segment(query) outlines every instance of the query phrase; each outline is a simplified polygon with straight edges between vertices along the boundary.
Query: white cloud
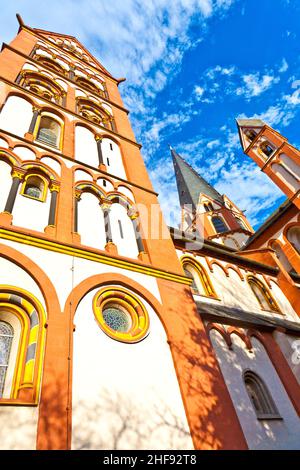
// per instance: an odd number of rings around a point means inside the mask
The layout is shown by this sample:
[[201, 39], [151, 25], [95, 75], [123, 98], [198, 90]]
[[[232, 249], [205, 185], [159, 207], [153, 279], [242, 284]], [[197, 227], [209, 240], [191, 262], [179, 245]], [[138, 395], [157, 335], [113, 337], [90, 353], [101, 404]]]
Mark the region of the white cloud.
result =
[[255, 97], [266, 91], [270, 86], [279, 82], [280, 78], [272, 75], [260, 75], [257, 71], [257, 73], [248, 74], [241, 77], [243, 78], [244, 86], [238, 88], [235, 92], [239, 95], [244, 95], [248, 99]]
[[281, 73], [283, 73], [287, 71], [289, 66], [288, 65], [288, 64], [285, 58], [284, 59], [283, 57], [281, 66], [278, 71]]

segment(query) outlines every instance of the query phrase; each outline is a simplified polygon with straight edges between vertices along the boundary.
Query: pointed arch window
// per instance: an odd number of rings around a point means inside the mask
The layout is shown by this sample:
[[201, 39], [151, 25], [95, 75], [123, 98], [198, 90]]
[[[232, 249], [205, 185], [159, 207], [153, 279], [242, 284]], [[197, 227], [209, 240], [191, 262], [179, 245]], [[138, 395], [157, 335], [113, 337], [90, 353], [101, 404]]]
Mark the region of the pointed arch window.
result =
[[209, 297], [217, 298], [217, 296], [210, 280], [204, 268], [199, 263], [188, 257], [182, 259], [182, 265], [185, 273], [188, 278], [192, 279], [191, 287], [192, 291], [195, 295], [201, 295]]
[[226, 227], [224, 220], [219, 217], [214, 217], [211, 219], [215, 229], [217, 233], [221, 233], [229, 231], [228, 230], [227, 225]]
[[11, 349], [14, 333], [13, 327], [8, 323], [4, 321], [0, 320], [0, 399], [3, 395], [3, 392], [8, 368]]
[[248, 278], [248, 282], [262, 309], [270, 311], [281, 313], [279, 308], [276, 302], [266, 286], [258, 279], [253, 276], [249, 276]]
[[47, 145], [57, 148], [60, 148], [61, 144], [61, 126], [60, 122], [52, 117], [47, 115], [42, 115], [39, 122], [37, 124], [37, 128], [35, 132], [36, 136], [36, 140]]
[[252, 371], [246, 370], [243, 375], [244, 382], [248, 395], [258, 419], [262, 420], [265, 419], [282, 419], [274, 402], [265, 384], [261, 378], [255, 373]]

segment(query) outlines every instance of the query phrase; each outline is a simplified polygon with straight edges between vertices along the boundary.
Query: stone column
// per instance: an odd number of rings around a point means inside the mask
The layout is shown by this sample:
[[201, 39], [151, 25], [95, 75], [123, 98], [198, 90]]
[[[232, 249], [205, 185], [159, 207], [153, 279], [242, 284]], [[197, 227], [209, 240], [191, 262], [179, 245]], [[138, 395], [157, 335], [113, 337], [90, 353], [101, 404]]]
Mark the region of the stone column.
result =
[[101, 207], [103, 211], [105, 225], [106, 243], [105, 249], [111, 254], [118, 254], [116, 245], [113, 243], [111, 226], [110, 215], [110, 210], [112, 203], [112, 202], [107, 200], [103, 200], [100, 204]]
[[145, 250], [143, 240], [141, 236], [140, 227], [138, 219], [138, 212], [136, 212], [129, 208], [128, 212], [128, 216], [131, 220], [133, 225], [134, 230], [138, 249], [139, 254], [138, 256], [141, 261], [149, 261], [148, 256]]
[[11, 187], [5, 207], [4, 212], [8, 213], [12, 213], [17, 194], [19, 186], [24, 175], [24, 173], [17, 170], [12, 171], [12, 183]]
[[106, 171], [106, 166], [104, 163], [102, 149], [102, 136], [98, 134], [95, 137], [96, 142], [97, 146], [98, 157], [99, 161], [99, 169], [103, 171]]
[[28, 132], [26, 132], [24, 137], [29, 140], [32, 141], [33, 141], [34, 130], [35, 130], [37, 120], [39, 115], [41, 111], [41, 109], [37, 107], [33, 106], [32, 111], [33, 109], [33, 113], [31, 121]]
[[59, 184], [56, 183], [52, 183], [50, 187], [51, 197], [50, 208], [49, 212], [48, 225], [51, 226], [55, 226], [56, 224], [56, 214], [57, 198], [59, 190]]

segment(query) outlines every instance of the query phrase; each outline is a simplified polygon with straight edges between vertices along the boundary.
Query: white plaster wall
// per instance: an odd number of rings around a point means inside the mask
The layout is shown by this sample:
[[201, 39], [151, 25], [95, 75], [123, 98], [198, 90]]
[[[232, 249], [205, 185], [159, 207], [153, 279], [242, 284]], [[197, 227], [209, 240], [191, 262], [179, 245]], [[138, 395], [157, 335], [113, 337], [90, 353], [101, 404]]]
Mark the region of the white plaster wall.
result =
[[38, 407], [7, 406], [0, 406], [0, 450], [36, 450], [36, 434], [38, 418]]
[[288, 335], [279, 331], [274, 331], [274, 335], [277, 342], [289, 365], [300, 385], [300, 338]]
[[100, 178], [97, 181], [97, 185], [101, 187], [105, 190], [106, 193], [113, 191], [114, 187], [112, 183], [106, 179]]
[[0, 161], [0, 185], [1, 189], [0, 194], [0, 212], [4, 211], [4, 210], [10, 190], [12, 184], [11, 169], [10, 165], [3, 161]]
[[[110, 218], [113, 242], [117, 245], [118, 250], [118, 254], [128, 257], [133, 258], [137, 258], [138, 254], [138, 251], [135, 233], [131, 219], [127, 216], [127, 211], [122, 205], [118, 203], [114, 203], [111, 207], [110, 214]], [[119, 220], [122, 226], [123, 238], [121, 236], [119, 225]]]
[[75, 173], [75, 182], [82, 181], [80, 180], [89, 181], [93, 181], [93, 179], [91, 175], [85, 171], [81, 170], [76, 170]]
[[[46, 308], [42, 293], [39, 287], [28, 273], [14, 263], [0, 256], [0, 285], [8, 285], [27, 290], [29, 292], [33, 295], [40, 301], [44, 308]], [[8, 244], [5, 240], [1, 240], [1, 243]], [[36, 262], [38, 265], [38, 261], [36, 258]]]
[[92, 300], [97, 290], [92, 290], [80, 303], [75, 318], [73, 377], [73, 448], [114, 449], [113, 437], [124, 422], [128, 428], [117, 441], [117, 449], [193, 449], [190, 436], [182, 436], [173, 429], [163, 424], [162, 418], [158, 416], [158, 409], [167, 418], [177, 417], [188, 432], [188, 427], [172, 359], [165, 332], [159, 319], [151, 307], [144, 302], [150, 317], [150, 333], [144, 340], [136, 344], [127, 344], [115, 341], [109, 337], [99, 328], [92, 311]]
[[118, 186], [118, 192], [119, 192], [123, 194], [127, 197], [133, 202], [135, 202], [134, 196], [131, 190], [126, 187], [122, 185]]
[[[126, 179], [126, 175], [119, 146], [115, 142], [105, 137], [102, 141], [102, 151], [104, 162], [107, 167], [107, 171], [111, 174], [117, 176], [121, 178]], [[110, 148], [110, 144], [112, 145], [112, 149]]]
[[291, 190], [295, 192], [299, 190], [300, 186], [300, 185], [296, 179], [296, 178], [291, 175], [284, 167], [280, 165], [275, 163], [275, 164], [271, 165], [272, 170], [273, 170], [275, 175], [285, 183], [289, 188]]
[[32, 105], [27, 101], [19, 97], [15, 96], [9, 97], [2, 110], [0, 116], [0, 129], [4, 130], [23, 137], [26, 132], [28, 132], [32, 117]]
[[[66, 300], [72, 289], [82, 281], [94, 275], [109, 273], [121, 274], [138, 283], [150, 292], [156, 299], [161, 300], [156, 278], [145, 274], [128, 270], [81, 258], [74, 258], [68, 255], [59, 253], [12, 241], [2, 239], [1, 243], [8, 245], [21, 252], [34, 262], [45, 272], [56, 289], [59, 301], [62, 309], [64, 308]], [[10, 267], [0, 271], [3, 275], [3, 279], [17, 279], [15, 272]], [[24, 281], [22, 277], [20, 287]], [[63, 277], [61, 273], [64, 273]]]
[[15, 146], [13, 152], [17, 155], [23, 160], [35, 160], [35, 153], [31, 150], [26, 147], [22, 146]]
[[50, 206], [50, 192], [48, 189], [47, 194], [46, 201], [42, 202], [22, 195], [18, 192], [12, 213], [13, 215], [13, 225], [21, 227], [25, 227], [37, 231], [44, 232], [44, 228], [48, 225], [48, 221]]
[[[296, 412], [262, 344], [255, 338], [252, 339], [253, 349], [253, 353], [248, 352], [243, 341], [235, 335], [230, 335], [233, 342], [233, 350], [230, 351], [223, 338], [218, 332], [212, 330], [210, 336], [217, 355], [220, 367], [238, 416], [246, 439], [250, 449], [272, 449], [276, 450], [283, 449], [300, 449], [300, 422]], [[245, 369], [249, 369], [259, 375], [265, 383], [278, 409], [279, 413], [283, 420], [257, 420], [256, 415], [244, 384], [242, 374]]]
[[8, 144], [4, 139], [0, 138], [0, 147], [4, 148], [8, 148], [9, 146]]
[[59, 177], [61, 173], [61, 165], [54, 159], [50, 157], [46, 156], [41, 158], [41, 162], [45, 164], [54, 170]]
[[76, 126], [75, 131], [75, 159], [92, 166], [98, 168], [99, 164], [98, 154], [96, 141], [93, 133], [84, 127], [80, 126]]
[[78, 207], [78, 231], [81, 237], [81, 243], [85, 245], [94, 247], [98, 249], [104, 249], [106, 242], [105, 228], [103, 212], [100, 206], [99, 199], [94, 195], [90, 193], [83, 193], [79, 202]]

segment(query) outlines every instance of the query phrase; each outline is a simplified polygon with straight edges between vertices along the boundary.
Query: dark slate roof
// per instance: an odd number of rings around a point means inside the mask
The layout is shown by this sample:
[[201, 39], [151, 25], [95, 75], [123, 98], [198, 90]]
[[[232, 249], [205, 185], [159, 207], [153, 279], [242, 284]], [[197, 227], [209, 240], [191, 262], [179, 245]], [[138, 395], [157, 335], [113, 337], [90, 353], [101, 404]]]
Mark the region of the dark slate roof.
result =
[[242, 250], [247, 250], [253, 241], [257, 238], [266, 230], [276, 222], [289, 208], [293, 206], [293, 203], [288, 199], [286, 199], [280, 206], [276, 208], [274, 212], [267, 218], [254, 234], [248, 239], [246, 243], [242, 248]]
[[300, 324], [283, 318], [271, 317], [271, 315], [245, 311], [236, 307], [230, 307], [222, 305], [217, 305], [213, 303], [197, 302], [197, 308], [200, 315], [214, 317], [216, 321], [220, 321], [220, 317], [227, 319], [228, 321], [232, 320], [236, 323], [246, 323], [252, 326], [253, 325], [271, 328], [281, 327], [294, 332], [300, 333]]
[[203, 178], [173, 149], [171, 147], [171, 152], [175, 173], [181, 208], [182, 207], [187, 204], [192, 205], [193, 209], [196, 209], [199, 199], [199, 195], [202, 193], [223, 204], [223, 199], [220, 193]]

